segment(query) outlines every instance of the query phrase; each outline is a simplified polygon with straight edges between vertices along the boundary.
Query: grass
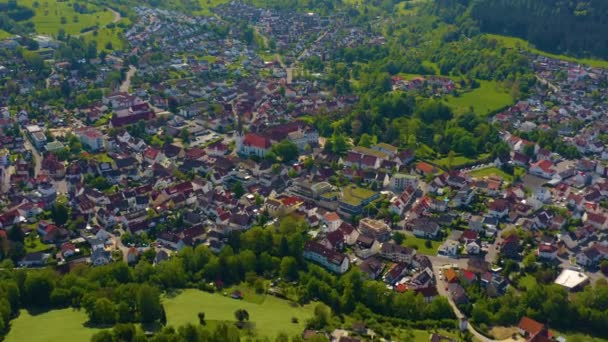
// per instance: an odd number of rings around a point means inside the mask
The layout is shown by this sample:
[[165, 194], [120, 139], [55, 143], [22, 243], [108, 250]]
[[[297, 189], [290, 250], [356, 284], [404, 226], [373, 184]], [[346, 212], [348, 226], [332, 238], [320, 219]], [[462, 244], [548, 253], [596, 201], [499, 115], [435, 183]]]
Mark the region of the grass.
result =
[[89, 341], [93, 335], [103, 329], [88, 327], [84, 324], [89, 320], [84, 310], [77, 311], [69, 307], [68, 309], [55, 310], [33, 315], [29, 312], [25, 310], [21, 310], [19, 317], [11, 321], [11, 327], [5, 339], [6, 342], [19, 342], [23, 341], [34, 342], [43, 342], [64, 341], [66, 342]]
[[[465, 156], [455, 156], [452, 158], [451, 165], [452, 168], [457, 168], [469, 164], [475, 163], [482, 160], [488, 158], [490, 154], [486, 153], [480, 155], [476, 158], [469, 158]], [[448, 157], [444, 157], [436, 160], [432, 160], [432, 162], [442, 167], [446, 168], [450, 165], [450, 161]]]
[[211, 9], [225, 3], [229, 2], [229, 0], [201, 0], [199, 1], [201, 9], [194, 14], [209, 16], [212, 15]]
[[42, 243], [38, 235], [30, 235], [25, 239], [24, 244], [27, 253], [31, 253], [45, 251], [49, 250], [53, 248], [53, 245], [50, 245]]
[[[93, 13], [81, 14], [76, 12], [73, 7], [72, 2], [53, 0], [38, 0], [39, 6], [34, 9], [34, 4], [37, 0], [20, 0], [19, 5], [31, 8], [35, 11], [35, 16], [29, 20], [34, 24], [37, 33], [56, 35], [61, 28], [68, 34], [76, 35], [81, 33], [82, 29], [96, 25], [102, 27], [111, 22], [115, 15], [110, 11], [104, 8], [98, 7], [90, 3], [86, 3], [88, 10]], [[65, 24], [61, 23], [61, 17], [65, 18]], [[75, 23], [74, 18], [78, 19]]]
[[[416, 249], [419, 253], [427, 255], [436, 255], [438, 249], [442, 242], [439, 241], [429, 240], [421, 238], [416, 237], [409, 234], [403, 242], [402, 245], [412, 248]], [[431, 246], [430, 248], [426, 246], [426, 241], [431, 241]]]
[[488, 167], [486, 168], [478, 169], [468, 172], [469, 175], [474, 178], [481, 178], [489, 176], [498, 176], [502, 177], [505, 181], [509, 181], [510, 183], [513, 179], [513, 176], [506, 173], [498, 168], [494, 167]]
[[[163, 303], [168, 317], [168, 324], [179, 326], [188, 323], [198, 324], [198, 312], [204, 312], [206, 317], [209, 321], [216, 321], [235, 322], [234, 313], [238, 308], [247, 310], [258, 334], [273, 339], [281, 332], [285, 332], [290, 336], [299, 335], [304, 329], [306, 320], [313, 316], [313, 305], [308, 305], [303, 307], [293, 306], [287, 301], [271, 296], [266, 296], [262, 304], [257, 304], [241, 300], [232, 299], [228, 296], [224, 296], [195, 290], [186, 290], [176, 296], [164, 299]], [[298, 323], [291, 323], [292, 316], [298, 318]]]
[[[118, 27], [111, 29], [105, 27], [98, 30], [96, 35], [92, 32], [89, 33], [83, 36], [86, 42], [94, 41], [97, 43], [97, 47], [98, 51], [107, 50], [105, 51], [116, 50], [120, 50], [124, 49], [125, 45], [125, 41], [121, 37], [122, 29]], [[105, 48], [109, 42], [111, 45], [112, 49]]]
[[564, 60], [576, 63], [585, 64], [593, 67], [608, 68], [608, 61], [604, 60], [588, 58], [578, 58], [570, 56], [558, 54], [551, 53], [544, 51], [539, 50], [535, 48], [532, 44], [525, 40], [520, 38], [500, 35], [492, 34], [486, 34], [487, 37], [499, 41], [505, 45], [506, 47], [513, 48], [523, 49], [532, 52], [532, 53], [556, 59]]
[[515, 327], [503, 327], [497, 326], [490, 329], [490, 333], [494, 338], [498, 340], [502, 340], [510, 338], [513, 334], [517, 334], [519, 330]]
[[472, 90], [468, 92], [462, 93], [458, 96], [447, 96], [444, 102], [453, 109], [457, 115], [468, 112], [472, 108], [475, 113], [479, 115], [485, 116], [489, 115], [498, 110], [513, 104], [514, 101], [510, 94], [500, 87], [498, 83], [494, 81], [489, 81], [479, 80], [480, 87]]
[[350, 186], [344, 188], [342, 192], [342, 201], [350, 205], [357, 206], [361, 204], [364, 201], [372, 197], [378, 193], [374, 191], [362, 188], [355, 186]]
[[[403, 329], [396, 329], [395, 334], [396, 332], [395, 340], [400, 341], [424, 342], [428, 342], [432, 333], [432, 332], [424, 330], [412, 329], [408, 332], [407, 330]], [[436, 332], [442, 336], [451, 337], [458, 340], [458, 335], [454, 333], [450, 332], [446, 330], [439, 330]], [[411, 335], [408, 334], [411, 333]]]
[[228, 288], [222, 290], [222, 293], [226, 293], [229, 297], [234, 291], [240, 291], [243, 296], [242, 300], [256, 304], [262, 304], [266, 298], [267, 295], [263, 293], [261, 294], [257, 293], [253, 288], [245, 283], [241, 283], [243, 284], [238, 285]]
[[0, 40], [3, 39], [9, 38], [13, 36], [14, 35], [6, 31], [0, 29]]

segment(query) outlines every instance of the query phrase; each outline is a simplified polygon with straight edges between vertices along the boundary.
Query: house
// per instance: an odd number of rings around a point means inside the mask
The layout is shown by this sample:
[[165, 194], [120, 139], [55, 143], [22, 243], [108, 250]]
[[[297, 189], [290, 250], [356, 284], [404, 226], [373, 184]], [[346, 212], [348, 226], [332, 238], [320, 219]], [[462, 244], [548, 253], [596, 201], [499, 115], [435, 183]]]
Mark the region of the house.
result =
[[340, 195], [339, 206], [339, 212], [349, 217], [356, 215], [360, 215], [363, 211], [363, 208], [373, 201], [379, 198], [380, 194], [377, 192], [352, 185], [343, 188]]
[[460, 284], [456, 283], [450, 283], [448, 286], [448, 292], [451, 298], [456, 305], [468, 304], [469, 300], [465, 290], [464, 289]]
[[333, 212], [329, 212], [322, 216], [322, 221], [327, 227], [327, 231], [331, 232], [338, 229], [342, 223], [342, 221], [337, 213]]
[[438, 249], [438, 254], [450, 257], [458, 257], [460, 244], [456, 241], [450, 240], [446, 240]]
[[359, 228], [360, 233], [374, 238], [379, 241], [382, 242], [389, 240], [391, 235], [391, 229], [386, 223], [382, 221], [369, 218], [362, 218], [359, 222]]
[[416, 166], [416, 171], [420, 174], [425, 176], [434, 174], [438, 172], [437, 168], [432, 165], [425, 162], [419, 162]]
[[608, 258], [608, 247], [598, 243], [597, 243], [585, 249], [576, 255], [576, 260], [577, 264], [586, 267], [593, 267], [598, 265], [603, 260]]
[[98, 266], [105, 265], [111, 262], [111, 257], [110, 252], [107, 251], [102, 248], [98, 248], [93, 250], [93, 252], [90, 257], [91, 261], [91, 262], [94, 266]]
[[532, 174], [543, 178], [550, 179], [557, 173], [552, 162], [548, 160], [544, 159], [532, 164], [531, 165], [529, 171]]
[[508, 203], [506, 200], [502, 199], [496, 199], [490, 203], [488, 209], [488, 214], [495, 217], [499, 219], [505, 218], [508, 214], [509, 212], [509, 208]]
[[362, 259], [366, 259], [379, 253], [381, 249], [381, 245], [377, 240], [372, 237], [367, 236], [362, 234], [360, 234], [357, 240], [355, 247], [355, 255]]
[[396, 192], [400, 192], [411, 186], [415, 189], [418, 187], [418, 180], [416, 176], [411, 175], [407, 174], [398, 173], [393, 175], [390, 179], [390, 188]]
[[520, 240], [517, 234], [511, 234], [502, 241], [500, 248], [500, 252], [503, 257], [508, 258], [514, 259], [519, 257], [520, 245]]
[[315, 241], [307, 241], [304, 247], [303, 255], [305, 259], [318, 263], [327, 269], [338, 274], [343, 274], [349, 269], [350, 261], [346, 255], [332, 250]]
[[457, 273], [453, 268], [449, 268], [444, 271], [444, 275], [445, 279], [448, 284], [457, 283], [459, 282], [459, 278]]
[[35, 253], [30, 253], [25, 255], [23, 259], [19, 262], [19, 266], [23, 267], [44, 266], [50, 257], [50, 254], [41, 252], [33, 252]]
[[350, 246], [354, 245], [356, 242], [359, 235], [359, 233], [353, 226], [346, 222], [342, 222], [338, 228], [343, 234], [345, 239], [345, 243]]
[[375, 257], [371, 257], [364, 261], [359, 265], [360, 270], [367, 275], [369, 279], [374, 280], [378, 278], [384, 269], [385, 265], [382, 261]]
[[[523, 316], [517, 326], [519, 334], [523, 337], [528, 341], [551, 341], [548, 339], [549, 333], [547, 327], [543, 324], [531, 318]], [[535, 339], [539, 337], [543, 337], [548, 338], [544, 340]]]
[[61, 245], [61, 255], [65, 258], [67, 258], [73, 256], [77, 251], [77, 249], [74, 244], [70, 242], [67, 242]]
[[584, 223], [592, 226], [597, 229], [603, 230], [607, 228], [608, 226], [608, 219], [604, 214], [600, 213], [586, 212], [583, 216], [583, 221]]
[[94, 127], [83, 127], [75, 130], [75, 134], [81, 142], [85, 148], [95, 152], [105, 149], [106, 141], [103, 133]]
[[392, 285], [399, 281], [404, 275], [407, 271], [407, 264], [403, 263], [396, 263], [387, 271], [383, 278], [384, 282], [390, 285]]
[[134, 247], [132, 247], [128, 249], [127, 253], [127, 257], [126, 257], [128, 265], [129, 264], [134, 264], [136, 263], [138, 259], [140, 254], [138, 249]]
[[537, 256], [542, 259], [547, 260], [555, 260], [557, 257], [558, 248], [555, 245], [547, 243], [543, 243], [541, 244], [540, 244], [537, 250]]
[[400, 263], [410, 264], [412, 261], [416, 253], [415, 249], [398, 245], [390, 242], [385, 242], [387, 243], [383, 243], [381, 248], [380, 253], [382, 257], [393, 262]]
[[417, 237], [430, 239], [434, 239], [438, 236], [440, 229], [439, 224], [427, 218], [419, 218], [412, 221], [410, 225], [411, 225], [413, 234]]
[[270, 149], [272, 144], [269, 138], [265, 136], [261, 136], [254, 133], [247, 133], [244, 137], [240, 132], [236, 138], [235, 145], [238, 153], [244, 156], [256, 156], [261, 158], [265, 156]]

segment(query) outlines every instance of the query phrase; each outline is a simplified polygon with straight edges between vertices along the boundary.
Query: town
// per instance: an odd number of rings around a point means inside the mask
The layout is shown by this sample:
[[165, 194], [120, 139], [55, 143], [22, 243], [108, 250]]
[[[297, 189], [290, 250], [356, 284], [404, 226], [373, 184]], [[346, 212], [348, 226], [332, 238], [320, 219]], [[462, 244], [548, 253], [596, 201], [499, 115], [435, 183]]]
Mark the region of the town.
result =
[[[277, 231], [287, 222], [303, 227], [299, 256], [334, 275], [346, 277], [355, 269], [393, 294], [415, 293], [427, 304], [444, 297], [455, 314], [456, 328], [479, 340], [566, 341], [552, 324], [539, 323], [539, 312], [508, 318], [488, 318], [482, 308], [540, 283], [557, 285], [569, 293], [580, 293], [605, 282], [608, 271], [608, 177], [607, 70], [525, 52], [537, 81], [529, 95], [486, 119], [499, 130], [499, 151], [482, 160], [454, 168], [419, 155], [416, 149], [374, 141], [367, 144], [328, 136], [316, 124], [315, 117], [348, 111], [360, 101], [355, 92], [335, 93], [303, 64], [312, 61], [324, 62], [336, 47], [383, 46], [386, 38], [372, 30], [363, 30], [347, 16], [281, 11], [232, 2], [214, 8], [215, 16], [195, 16], [175, 11], [141, 6], [134, 9], [138, 19], [124, 33], [130, 45], [129, 50], [69, 57], [56, 39], [35, 40], [49, 56], [9, 53], [0, 62], [0, 77], [10, 79], [0, 97], [0, 247], [3, 257], [19, 269], [51, 268], [64, 275], [83, 265], [94, 267], [122, 263], [134, 266], [144, 259], [156, 266], [177, 257], [182, 251], [203, 245], [217, 256], [234, 247], [234, 236], [259, 229]], [[390, 90], [440, 98], [458, 92], [461, 86], [446, 76], [393, 77]], [[376, 333], [359, 323], [329, 333], [310, 327], [301, 331], [303, 338], [325, 333], [331, 341], [366, 341]], [[274, 279], [269, 291], [283, 298], [291, 282]], [[0, 41], [1, 48], [15, 52], [21, 46], [15, 37]], [[430, 341], [456, 341], [459, 337], [433, 332]], [[515, 322], [500, 339], [491, 327]], [[221, 291], [225, 279], [201, 277]], [[33, 99], [28, 106], [16, 105], [16, 96]]]

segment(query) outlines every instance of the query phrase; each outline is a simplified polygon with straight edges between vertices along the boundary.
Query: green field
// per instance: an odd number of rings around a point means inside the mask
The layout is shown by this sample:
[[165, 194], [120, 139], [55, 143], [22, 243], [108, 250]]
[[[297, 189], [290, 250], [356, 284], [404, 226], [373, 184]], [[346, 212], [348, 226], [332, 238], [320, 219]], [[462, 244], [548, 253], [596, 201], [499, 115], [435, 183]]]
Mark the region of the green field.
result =
[[[418, 253], [429, 255], [436, 255], [438, 249], [441, 244], [440, 241], [429, 240], [416, 237], [412, 235], [407, 235], [405, 240], [403, 241], [402, 245], [412, 248], [416, 249]], [[431, 247], [429, 248], [425, 246], [426, 241], [431, 241]]]
[[489, 176], [498, 176], [502, 177], [505, 181], [512, 181], [513, 177], [513, 176], [506, 173], [498, 168], [494, 167], [488, 167], [486, 168], [478, 169], [468, 172], [469, 175], [474, 178], [481, 178]]
[[208, 15], [206, 16], [212, 15], [211, 9], [225, 3], [230, 2], [227, 0], [200, 0], [200, 4], [201, 10], [196, 12], [195, 14], [200, 15]]
[[500, 35], [492, 34], [486, 34], [487, 37], [502, 42], [506, 46], [512, 48], [519, 48], [530, 51], [530, 52], [548, 57], [582, 64], [586, 64], [595, 67], [608, 68], [608, 61], [604, 60], [595, 59], [587, 58], [576, 58], [571, 56], [555, 54], [543, 51], [537, 49], [531, 44], [525, 40], [520, 38]]
[[[98, 30], [96, 36], [93, 32], [89, 32], [83, 36], [86, 42], [92, 41], [96, 41], [98, 51], [106, 50], [120, 50], [124, 49], [125, 45], [125, 41], [121, 37], [123, 30], [118, 27], [111, 29], [105, 27]], [[107, 46], [108, 43], [111, 43], [112, 48], [108, 49]]]
[[[468, 164], [475, 163], [481, 160], [484, 160], [490, 156], [490, 154], [484, 153], [478, 156], [478, 158], [467, 158], [469, 157], [459, 155], [452, 158], [451, 165], [452, 168], [458, 168]], [[450, 161], [448, 157], [444, 157], [436, 160], [432, 160], [432, 162], [444, 168], [448, 168]]]
[[467, 92], [461, 93], [458, 97], [448, 96], [445, 101], [448, 106], [449, 106], [458, 114], [467, 113], [471, 107], [475, 113], [479, 115], [486, 116], [500, 109], [511, 105], [514, 101], [510, 94], [504, 91], [496, 82], [479, 80], [480, 87]]
[[0, 29], [0, 39], [3, 39], [12, 37], [13, 35], [10, 33]]
[[[284, 332], [291, 336], [299, 334], [304, 330], [306, 320], [313, 315], [314, 306], [294, 307], [287, 301], [268, 295], [261, 304], [252, 303], [245, 300], [238, 300], [219, 294], [213, 294], [196, 290], [186, 290], [174, 297], [163, 300], [169, 324], [176, 326], [192, 323], [198, 324], [198, 312], [204, 312], [208, 321], [220, 321], [235, 322], [234, 313], [237, 309], [244, 309], [248, 311], [251, 322], [255, 324], [255, 329], [260, 335], [274, 339], [279, 332]], [[299, 319], [297, 324], [291, 322], [292, 317]]]
[[[72, 2], [53, 0], [20, 0], [19, 5], [31, 8], [35, 11], [35, 16], [29, 20], [34, 24], [37, 33], [44, 34], [57, 34], [60, 29], [64, 29], [66, 33], [74, 35], [80, 34], [82, 29], [96, 25], [102, 27], [111, 22], [114, 18], [114, 14], [107, 9], [98, 7], [90, 3], [86, 4], [88, 9], [92, 13], [82, 14], [78, 13], [74, 10]], [[36, 2], [38, 7], [33, 7]], [[64, 17], [65, 23], [61, 24]], [[77, 17], [77, 21], [73, 20]]]
[[102, 329], [86, 327], [84, 324], [89, 319], [84, 311], [77, 311], [71, 308], [66, 309], [56, 310], [34, 315], [25, 310], [21, 310], [19, 317], [11, 321], [11, 326], [5, 341], [8, 342], [56, 342], [54, 341], [74, 342], [89, 341], [90, 337]]

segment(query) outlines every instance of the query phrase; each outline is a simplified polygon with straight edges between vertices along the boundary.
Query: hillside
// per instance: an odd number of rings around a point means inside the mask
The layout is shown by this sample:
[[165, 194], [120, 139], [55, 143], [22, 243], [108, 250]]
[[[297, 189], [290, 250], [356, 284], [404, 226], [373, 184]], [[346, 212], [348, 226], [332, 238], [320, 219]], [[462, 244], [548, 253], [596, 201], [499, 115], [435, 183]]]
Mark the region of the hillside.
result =
[[436, 5], [436, 13], [441, 13], [443, 17], [453, 19], [458, 16], [463, 23], [472, 18], [483, 32], [519, 37], [529, 41], [539, 49], [546, 51], [571, 55], [581, 57], [595, 57], [608, 58], [608, 2], [603, 0], [574, 1], [558, 0], [437, 0]]

